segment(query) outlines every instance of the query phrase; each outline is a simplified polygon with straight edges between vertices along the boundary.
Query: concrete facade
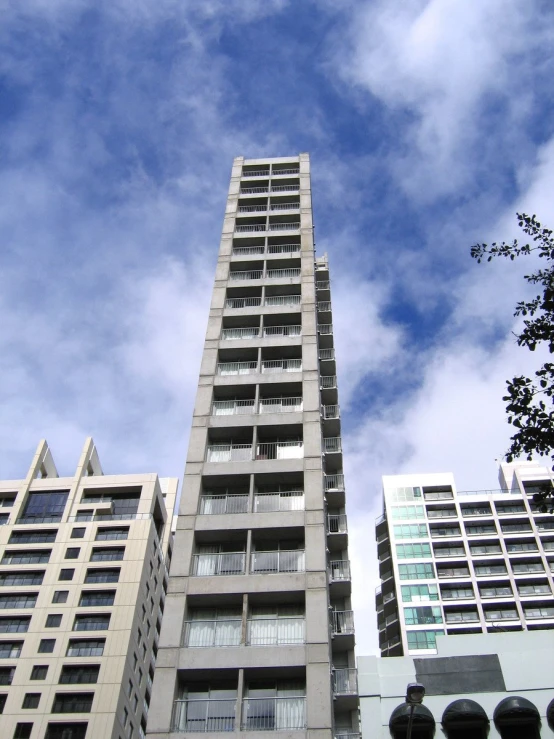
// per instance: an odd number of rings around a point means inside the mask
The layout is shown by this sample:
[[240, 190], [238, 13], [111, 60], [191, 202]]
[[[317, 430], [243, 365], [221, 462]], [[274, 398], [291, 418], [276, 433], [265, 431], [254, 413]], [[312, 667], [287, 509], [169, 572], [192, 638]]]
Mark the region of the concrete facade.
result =
[[388, 476], [383, 478], [385, 513], [377, 520], [376, 529], [380, 572], [382, 583], [376, 594], [377, 615], [382, 656], [435, 653], [436, 636], [514, 631], [534, 631], [554, 628], [554, 517], [540, 512], [532, 499], [542, 483], [551, 486], [552, 472], [545, 467], [529, 462], [500, 465], [499, 488], [495, 490], [458, 491], [452, 474], [431, 474]]
[[157, 647], [167, 585], [167, 560], [171, 537], [171, 515], [176, 501], [177, 479], [159, 479], [156, 474], [104, 475], [92, 439], [87, 439], [73, 477], [59, 477], [46, 441], [40, 443], [25, 480], [0, 481], [0, 700], [2, 736], [38, 739], [144, 736], [151, 695]]
[[252, 735], [252, 731], [271, 730], [282, 736], [330, 739], [332, 735], [358, 734], [357, 693], [345, 499], [328, 265], [325, 257], [316, 259], [314, 250], [309, 156], [265, 160], [234, 159], [191, 431], [152, 702], [147, 733], [157, 739], [198, 732]]

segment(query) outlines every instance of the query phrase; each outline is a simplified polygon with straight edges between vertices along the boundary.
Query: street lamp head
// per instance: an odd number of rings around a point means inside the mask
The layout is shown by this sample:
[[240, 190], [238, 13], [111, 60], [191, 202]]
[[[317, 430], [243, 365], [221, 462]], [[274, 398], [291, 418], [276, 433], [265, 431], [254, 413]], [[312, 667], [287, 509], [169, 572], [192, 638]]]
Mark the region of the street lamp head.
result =
[[418, 683], [409, 683], [407, 687], [406, 696], [406, 702], [411, 705], [421, 704], [425, 695], [425, 688], [422, 684]]

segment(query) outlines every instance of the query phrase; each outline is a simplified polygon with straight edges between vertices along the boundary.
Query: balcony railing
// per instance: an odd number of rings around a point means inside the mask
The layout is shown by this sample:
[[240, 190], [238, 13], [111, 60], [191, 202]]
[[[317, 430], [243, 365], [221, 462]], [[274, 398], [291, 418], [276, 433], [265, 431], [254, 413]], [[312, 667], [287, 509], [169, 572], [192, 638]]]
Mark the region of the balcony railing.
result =
[[332, 475], [325, 475], [324, 477], [325, 491], [337, 490], [344, 491], [344, 474], [339, 473]]
[[294, 253], [299, 252], [301, 248], [300, 244], [270, 244], [267, 248], [267, 253], [271, 254], [288, 253]]
[[350, 562], [347, 560], [338, 560], [336, 561], [331, 561], [329, 565], [330, 573], [330, 577], [331, 581], [343, 581], [351, 579], [350, 568]]
[[243, 701], [242, 730], [263, 731], [273, 731], [300, 730], [305, 728], [305, 696], [296, 697], [246, 698]]
[[222, 362], [217, 364], [217, 374], [225, 376], [243, 375], [256, 373], [258, 369], [258, 362], [254, 360], [253, 361], [239, 362]]
[[352, 694], [356, 694], [358, 691], [357, 674], [357, 670], [353, 668], [345, 668], [341, 669], [334, 669], [332, 672], [332, 676], [333, 692], [337, 695]]
[[257, 187], [241, 187], [240, 192], [242, 194], [264, 194], [268, 193], [268, 186], [259, 186]]
[[231, 328], [223, 328], [221, 334], [221, 340], [244, 340], [255, 339], [260, 336], [260, 328], [257, 326], [253, 327]]
[[[276, 442], [264, 442], [257, 445], [256, 450], [256, 460], [270, 460], [299, 459], [303, 458], [303, 442], [295, 440], [289, 441], [284, 440]], [[212, 444], [207, 447], [206, 462], [223, 462], [252, 461], [253, 449], [252, 444], [243, 444], [230, 442], [225, 444]]]
[[257, 551], [251, 553], [251, 573], [258, 574], [286, 573], [305, 572], [305, 552], [302, 550], [281, 550], [279, 551]]
[[327, 348], [323, 349], [320, 349], [319, 354], [319, 359], [322, 360], [333, 360], [335, 357], [334, 348]]
[[269, 223], [269, 231], [277, 231], [286, 230], [284, 231], [299, 230], [300, 228], [300, 223], [298, 222], [288, 223]]
[[288, 185], [282, 185], [276, 186], [272, 185], [271, 190], [271, 192], [293, 192], [299, 190], [299, 184], [290, 184]]
[[202, 553], [193, 555], [193, 566], [192, 575], [198, 576], [241, 575], [245, 573], [245, 552], [226, 552], [224, 553]]
[[247, 623], [247, 644], [251, 646], [271, 646], [301, 644], [305, 643], [305, 617], [261, 618], [250, 619]]
[[278, 306], [299, 305], [301, 302], [301, 295], [284, 295], [282, 296], [269, 296], [265, 298], [264, 305], [268, 307]]
[[340, 418], [340, 409], [339, 405], [326, 405], [321, 407], [321, 413], [323, 418], [328, 420], [331, 419], [336, 419]]
[[262, 170], [242, 171], [242, 178], [257, 177], [269, 177], [269, 169], [260, 169]]
[[262, 360], [262, 366], [261, 370], [263, 375], [264, 374], [286, 372], [300, 372], [302, 369], [302, 359], [280, 359], [278, 360]]
[[270, 211], [287, 210], [296, 210], [300, 209], [300, 202], [288, 202], [284, 203], [274, 203], [270, 205]]
[[282, 169], [272, 170], [272, 176], [291, 175], [298, 175], [299, 173], [299, 168], [286, 168]]
[[239, 646], [241, 642], [242, 624], [242, 620], [239, 616], [238, 618], [225, 620], [194, 620], [185, 622], [183, 634], [183, 646], [203, 648], [214, 647], [235, 646]]
[[203, 495], [200, 500], [200, 508], [199, 513], [203, 515], [232, 514], [248, 512], [248, 502], [249, 498], [248, 494], [223, 494], [221, 495]]
[[261, 306], [261, 297], [245, 297], [243, 298], [230, 298], [226, 299], [225, 304], [225, 308], [230, 309], [240, 309], [248, 307], [257, 307]]
[[301, 490], [291, 490], [289, 491], [255, 493], [254, 498], [254, 512], [260, 513], [265, 512], [292, 511], [304, 510], [305, 506], [304, 492]]
[[336, 377], [334, 374], [329, 376], [320, 376], [320, 385], [321, 389], [335, 389], [337, 386]]
[[301, 459], [304, 456], [303, 443], [302, 441], [291, 440], [293, 441], [266, 442], [257, 444], [256, 459], [263, 460]]
[[319, 301], [317, 304], [317, 310], [321, 312], [327, 312], [331, 311], [331, 302], [329, 301]]
[[252, 444], [239, 444], [229, 443], [227, 444], [217, 444], [209, 445], [207, 449], [206, 462], [225, 462], [248, 461], [252, 460]]
[[301, 335], [301, 325], [287, 325], [283, 326], [264, 326], [263, 331], [263, 338], [270, 338], [278, 336], [296, 337]]
[[237, 208], [239, 213], [250, 212], [267, 212], [267, 207], [266, 203], [261, 205], [241, 205]]
[[318, 324], [318, 332], [322, 335], [329, 335], [333, 334], [333, 325], [331, 324]]
[[263, 224], [239, 224], [235, 225], [235, 232], [239, 233], [258, 232], [266, 232], [266, 223]]
[[263, 270], [251, 270], [239, 271], [235, 270], [229, 272], [229, 280], [232, 281], [255, 280], [263, 278]]
[[276, 398], [260, 398], [259, 403], [259, 413], [271, 413], [294, 412], [298, 412], [302, 411], [303, 401], [301, 397], [280, 397]]
[[326, 437], [323, 439], [324, 453], [342, 453], [342, 442], [341, 437]]
[[173, 731], [180, 732], [203, 732], [229, 732], [234, 730], [235, 720], [236, 700], [193, 700], [183, 699], [174, 701]]
[[346, 514], [328, 514], [327, 519], [327, 529], [329, 534], [340, 533], [347, 533], [348, 530], [347, 525], [347, 518]]
[[238, 256], [242, 256], [261, 255], [265, 253], [265, 245], [255, 245], [253, 246], [237, 246], [233, 247], [233, 255]]
[[213, 401], [212, 408], [212, 415], [244, 415], [253, 414], [255, 411], [255, 400], [253, 399], [237, 400], [219, 400]]
[[354, 627], [354, 619], [352, 610], [346, 611], [332, 611], [332, 618], [331, 623], [332, 633], [336, 635], [341, 634], [353, 634], [355, 630]]
[[319, 280], [315, 283], [317, 291], [318, 290], [329, 290], [330, 288], [330, 281], [328, 280]]
[[295, 278], [300, 277], [301, 272], [300, 268], [285, 268], [281, 269], [267, 269], [265, 276], [268, 279], [276, 279]]

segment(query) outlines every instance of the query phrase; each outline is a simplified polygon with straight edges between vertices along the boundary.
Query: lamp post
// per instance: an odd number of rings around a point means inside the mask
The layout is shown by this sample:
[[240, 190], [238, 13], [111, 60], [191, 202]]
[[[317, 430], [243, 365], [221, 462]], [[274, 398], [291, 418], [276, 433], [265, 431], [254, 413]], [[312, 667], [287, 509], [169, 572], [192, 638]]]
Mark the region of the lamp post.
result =
[[410, 711], [406, 739], [411, 739], [412, 735], [413, 718], [415, 707], [421, 704], [425, 695], [425, 687], [419, 683], [409, 683], [407, 686], [406, 696], [405, 700], [410, 707]]

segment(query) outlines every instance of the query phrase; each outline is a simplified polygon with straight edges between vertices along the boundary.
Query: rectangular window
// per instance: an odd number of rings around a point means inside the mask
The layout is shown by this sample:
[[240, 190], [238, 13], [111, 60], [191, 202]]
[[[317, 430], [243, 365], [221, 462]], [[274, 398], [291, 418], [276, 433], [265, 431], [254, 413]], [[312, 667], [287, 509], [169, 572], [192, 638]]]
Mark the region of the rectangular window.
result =
[[93, 693], [57, 693], [55, 697], [52, 708], [52, 713], [90, 713], [94, 695]]
[[22, 705], [22, 709], [34, 709], [38, 708], [40, 700], [41, 694], [39, 693], [26, 693]]
[[33, 722], [17, 722], [15, 730], [13, 737], [13, 739], [30, 739], [33, 726]]
[[421, 492], [421, 488], [417, 487], [404, 487], [393, 489], [390, 493], [390, 498], [392, 502], [400, 502], [409, 501], [417, 499], [421, 499], [422, 495]]
[[63, 665], [59, 681], [60, 684], [96, 684], [98, 680], [100, 665]]
[[97, 541], [125, 540], [128, 538], [129, 531], [129, 527], [112, 527], [100, 528], [99, 526], [96, 536]]
[[391, 516], [393, 520], [416, 519], [420, 518], [425, 520], [425, 513], [423, 505], [409, 505], [407, 506], [396, 506], [391, 508]]
[[12, 684], [13, 677], [15, 672], [15, 667], [0, 667], [0, 685], [4, 686], [8, 686]]
[[52, 543], [56, 540], [57, 530], [40, 530], [36, 531], [13, 531], [10, 536], [9, 543], [14, 545], [15, 543], [22, 544]]
[[404, 565], [398, 565], [400, 580], [421, 579], [431, 579], [435, 578], [434, 567], [432, 563], [420, 563], [422, 564]]
[[18, 617], [0, 617], [0, 633], [24, 633], [28, 631], [31, 616], [26, 616], [24, 617], [20, 616]]
[[108, 629], [110, 620], [110, 614], [93, 615], [87, 614], [76, 615], [73, 627], [73, 631], [91, 631], [104, 630]]
[[48, 723], [46, 733], [44, 739], [85, 739], [87, 730], [87, 722], [77, 722], [73, 723], [63, 722], [58, 723], [54, 722]]
[[431, 549], [429, 543], [415, 543], [413, 544], [400, 544], [396, 545], [397, 558], [401, 559], [420, 558], [431, 557]]
[[30, 679], [33, 680], [42, 680], [46, 679], [48, 671], [48, 665], [34, 665], [32, 669]]
[[66, 603], [68, 598], [68, 595], [69, 591], [63, 590], [58, 590], [60, 591], [55, 591], [53, 596], [52, 603], [60, 604], [62, 603]]
[[474, 592], [472, 587], [465, 587], [453, 588], [447, 587], [449, 588], [441, 588], [441, 595], [444, 600], [453, 600], [473, 598], [474, 596]]
[[406, 625], [434, 624], [443, 622], [441, 608], [438, 606], [418, 606], [420, 607], [404, 608], [404, 616]]
[[119, 561], [123, 560], [125, 548], [123, 547], [106, 547], [102, 548], [94, 548], [92, 552], [90, 560], [91, 562], [106, 561]]
[[120, 568], [102, 569], [98, 568], [96, 569], [88, 569], [85, 579], [85, 584], [104, 583], [117, 583], [119, 579]]
[[31, 594], [19, 593], [18, 594], [4, 595], [0, 595], [0, 609], [27, 608], [35, 608], [37, 597], [36, 593]]
[[20, 656], [23, 644], [23, 641], [2, 641], [0, 644], [0, 659], [10, 659], [17, 658]]
[[51, 551], [50, 549], [46, 550], [28, 550], [24, 551], [18, 550], [13, 550], [5, 551], [1, 563], [3, 565], [17, 565], [40, 564], [48, 563], [50, 557]]
[[102, 656], [106, 639], [92, 639], [82, 640], [70, 639], [66, 656], [73, 657]]
[[76, 559], [79, 557], [80, 551], [80, 547], [68, 547], [66, 550], [65, 555], [65, 559]]
[[141, 488], [120, 489], [109, 491], [90, 490], [85, 491], [81, 499], [81, 504], [85, 505], [93, 503], [111, 503], [110, 513], [105, 516], [107, 520], [118, 521], [129, 519], [135, 519], [139, 504]]
[[395, 525], [393, 528], [395, 538], [401, 539], [427, 538], [429, 535], [426, 524], [407, 524], [405, 525]]
[[405, 585], [401, 586], [402, 600], [405, 602], [418, 602], [428, 600], [435, 601], [439, 600], [438, 588], [437, 585], [427, 584], [422, 585]]
[[44, 577], [44, 571], [39, 571], [35, 572], [29, 571], [22, 571], [18, 572], [6, 572], [0, 573], [0, 586], [18, 586], [41, 585]]
[[47, 617], [45, 627], [48, 628], [53, 628], [61, 626], [62, 614], [49, 614]]
[[55, 645], [55, 639], [41, 639], [38, 650], [39, 653], [53, 653]]
[[69, 491], [51, 491], [39, 493], [35, 492], [29, 493], [23, 513], [19, 520], [19, 523], [47, 523], [60, 521], [64, 511]]
[[407, 631], [408, 647], [410, 650], [429, 649], [436, 649], [436, 639], [437, 635], [441, 635], [445, 633], [442, 631]]
[[74, 569], [67, 568], [63, 568], [60, 570], [59, 579], [61, 581], [71, 581], [73, 578], [75, 571]]
[[115, 596], [115, 591], [112, 590], [108, 591], [82, 591], [79, 604], [80, 607], [89, 607], [110, 606], [114, 604]]
[[80, 539], [84, 538], [86, 530], [86, 527], [74, 527], [71, 532], [71, 538], [74, 539]]
[[0, 714], [3, 714], [7, 697], [7, 694], [0, 694]]

